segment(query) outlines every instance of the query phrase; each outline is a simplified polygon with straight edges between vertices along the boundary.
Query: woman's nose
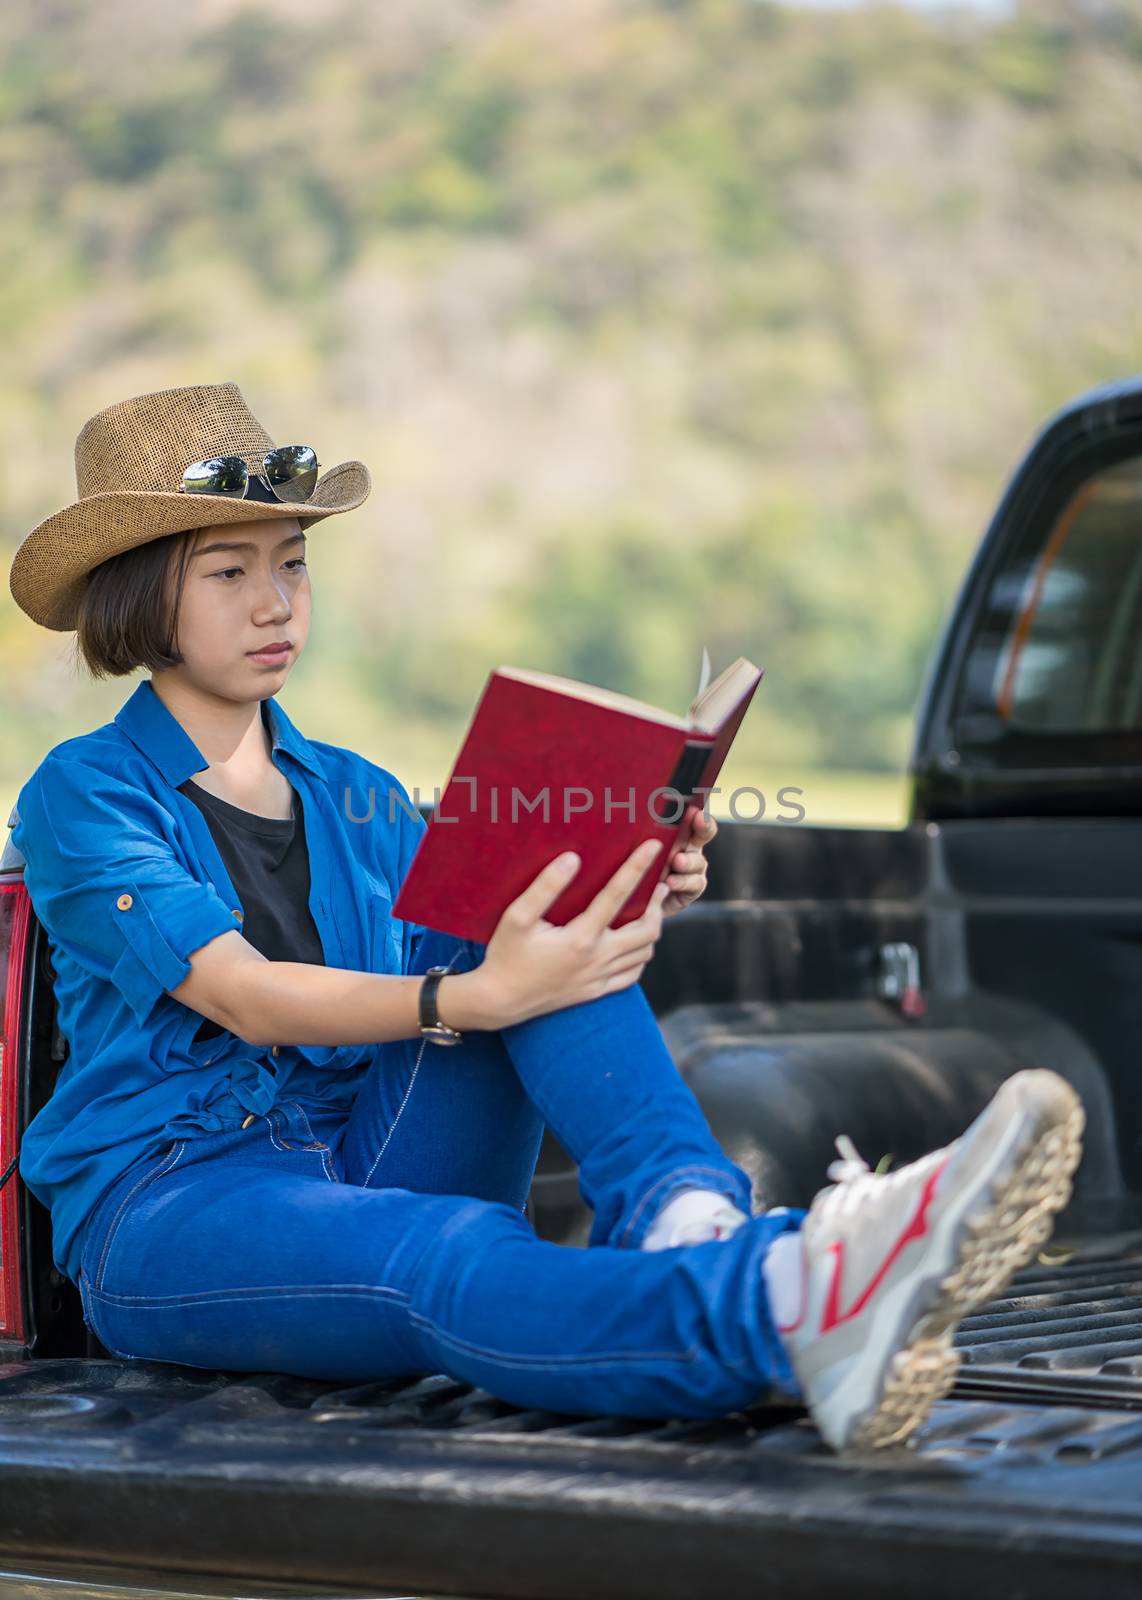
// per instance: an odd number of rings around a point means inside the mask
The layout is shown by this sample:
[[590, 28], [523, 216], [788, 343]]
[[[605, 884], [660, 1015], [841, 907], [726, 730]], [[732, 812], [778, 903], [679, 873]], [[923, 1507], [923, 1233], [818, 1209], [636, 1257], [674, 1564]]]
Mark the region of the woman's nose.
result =
[[280, 613], [286, 615], [290, 614], [291, 606], [286, 579], [271, 570], [260, 575], [257, 587], [257, 605], [259, 609], [268, 606], [275, 615]]

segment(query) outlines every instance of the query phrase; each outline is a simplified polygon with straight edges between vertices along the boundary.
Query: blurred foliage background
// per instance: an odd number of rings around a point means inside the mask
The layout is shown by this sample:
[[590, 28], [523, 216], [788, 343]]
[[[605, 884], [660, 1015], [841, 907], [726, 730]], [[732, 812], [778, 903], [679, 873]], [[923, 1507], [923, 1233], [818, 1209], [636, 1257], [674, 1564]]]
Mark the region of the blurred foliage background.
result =
[[[913, 709], [943, 615], [1010, 470], [1048, 414], [1086, 386], [1142, 369], [1142, 9], [1136, 4], [1049, 0], [984, 11], [867, 5], [838, 10], [754, 0], [331, 0], [253, 5], [230, 0], [8, 0], [0, 59], [0, 313], [2, 317], [0, 531], [8, 557], [33, 524], [74, 498], [73, 439], [87, 416], [128, 395], [188, 383], [234, 380], [277, 441], [312, 441], [324, 463], [360, 456], [375, 479], [365, 507], [310, 530], [314, 617], [308, 648], [279, 697], [305, 733], [357, 748], [430, 796], [444, 782], [488, 670], [502, 662], [567, 673], [682, 711], [694, 692], [703, 644], [716, 672], [741, 652], [767, 671], [721, 783], [757, 785], [776, 814], [778, 788], [800, 786], [808, 820], [901, 820]], [[89, 683], [76, 662], [73, 637], [36, 628], [3, 587], [0, 609], [4, 808], [50, 745], [112, 717], [138, 679]]]

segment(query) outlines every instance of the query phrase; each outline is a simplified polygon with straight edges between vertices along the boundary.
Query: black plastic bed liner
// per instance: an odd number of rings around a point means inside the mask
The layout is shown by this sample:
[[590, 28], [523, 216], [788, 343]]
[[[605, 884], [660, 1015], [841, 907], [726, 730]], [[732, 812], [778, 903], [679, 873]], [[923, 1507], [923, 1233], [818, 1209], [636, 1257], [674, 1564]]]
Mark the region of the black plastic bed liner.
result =
[[1082, 1253], [1064, 1265], [1032, 1267], [959, 1332], [966, 1363], [954, 1397], [940, 1403], [914, 1443], [860, 1460], [835, 1457], [801, 1413], [761, 1407], [712, 1421], [639, 1421], [522, 1410], [445, 1376], [352, 1386], [267, 1374], [218, 1374], [155, 1363], [55, 1359], [0, 1366], [0, 1557], [31, 1569], [37, 1556], [73, 1564], [118, 1562], [140, 1573], [166, 1571], [309, 1583], [315, 1592], [393, 1591], [536, 1600], [657, 1600], [817, 1594], [957, 1596], [1012, 1592], [1014, 1556], [1021, 1585], [1058, 1596], [1137, 1594], [1142, 1573], [1142, 1316], [1142, 1258], [1133, 1239], [1118, 1254]]
[[1003, 1295], [960, 1325], [957, 1341], [964, 1362], [955, 1393], [963, 1395], [1001, 1392], [1010, 1397], [1055, 1397], [1142, 1410], [1142, 1235], [1134, 1232], [1079, 1246], [1072, 1255], [1056, 1264], [1033, 1265], [1017, 1275]]

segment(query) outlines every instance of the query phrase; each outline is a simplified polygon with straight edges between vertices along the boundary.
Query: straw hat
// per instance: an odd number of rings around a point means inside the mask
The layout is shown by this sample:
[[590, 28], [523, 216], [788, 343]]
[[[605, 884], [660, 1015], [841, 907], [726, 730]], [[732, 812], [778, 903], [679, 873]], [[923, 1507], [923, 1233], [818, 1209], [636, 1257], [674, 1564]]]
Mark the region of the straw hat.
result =
[[370, 493], [371, 477], [363, 462], [351, 459], [319, 472], [311, 499], [292, 503], [250, 497], [260, 486], [252, 479], [246, 499], [177, 491], [185, 467], [198, 460], [226, 454], [261, 455], [275, 443], [250, 411], [235, 382], [160, 390], [111, 405], [84, 423], [75, 443], [78, 500], [39, 523], [17, 547], [9, 573], [10, 593], [35, 622], [59, 632], [75, 628], [80, 599], [90, 570], [110, 557], [156, 538], [195, 527], [295, 516], [302, 525], [358, 507]]

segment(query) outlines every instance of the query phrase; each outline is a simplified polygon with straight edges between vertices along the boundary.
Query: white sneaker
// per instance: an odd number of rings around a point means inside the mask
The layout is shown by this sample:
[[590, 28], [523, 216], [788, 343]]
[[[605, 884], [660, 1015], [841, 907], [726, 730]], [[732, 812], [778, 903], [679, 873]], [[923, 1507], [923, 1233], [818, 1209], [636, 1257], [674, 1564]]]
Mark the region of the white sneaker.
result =
[[836, 1141], [843, 1159], [832, 1163], [827, 1174], [838, 1181], [815, 1196], [800, 1232], [804, 1247], [803, 1302], [795, 1323], [778, 1327], [814, 1422], [833, 1449], [871, 1449], [902, 1440], [925, 1419], [934, 1401], [951, 1389], [960, 1360], [951, 1343], [958, 1321], [997, 1292], [1050, 1236], [1055, 1215], [1069, 1200], [1085, 1120], [1081, 1101], [1070, 1085], [1052, 1071], [1037, 1068], [1012, 1075], [959, 1139], [892, 1174], [874, 1175], [844, 1135]]

